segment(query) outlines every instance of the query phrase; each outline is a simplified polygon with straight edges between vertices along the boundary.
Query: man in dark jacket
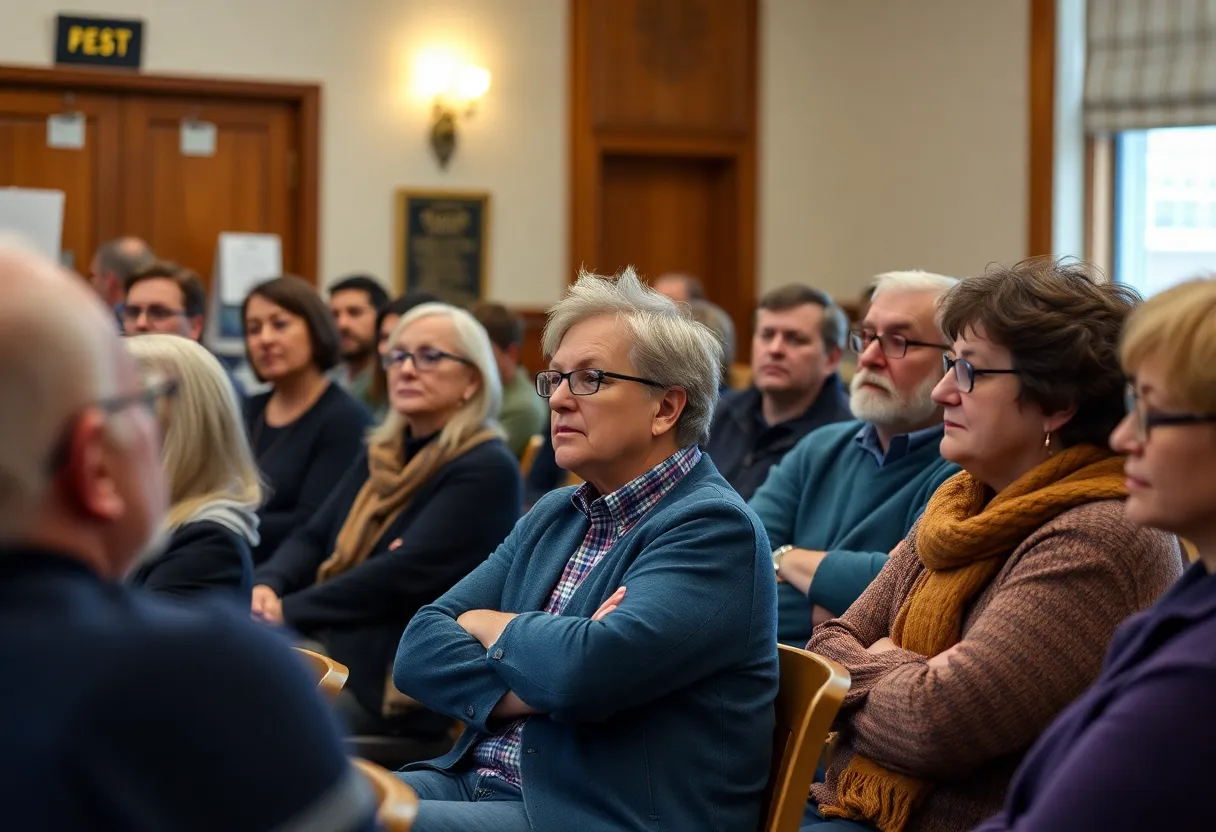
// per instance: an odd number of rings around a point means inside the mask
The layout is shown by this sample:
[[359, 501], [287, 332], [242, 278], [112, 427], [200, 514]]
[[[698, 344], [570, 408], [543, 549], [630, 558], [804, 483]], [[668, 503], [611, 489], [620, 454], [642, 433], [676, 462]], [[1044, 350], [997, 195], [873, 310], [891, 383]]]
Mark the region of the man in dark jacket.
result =
[[802, 284], [792, 284], [770, 291], [759, 302], [752, 348], [752, 387], [722, 397], [710, 428], [710, 439], [705, 448], [724, 477], [747, 500], [762, 485], [770, 470], [804, 435], [821, 426], [850, 419], [848, 393], [836, 373], [847, 331], [847, 319], [843, 311], [823, 292]]
[[8, 775], [0, 780], [5, 829], [193, 830], [373, 829], [374, 799], [347, 762], [334, 728], [301, 664], [281, 641], [221, 605], [174, 606], [118, 585], [138, 552], [153, 544], [168, 501], [159, 458], [155, 408], [175, 390], [171, 382], [143, 387], [106, 311], [82, 281], [37, 255], [0, 243], [0, 412], [5, 429], [0, 435], [0, 662], [10, 677], [0, 689], [0, 766]]

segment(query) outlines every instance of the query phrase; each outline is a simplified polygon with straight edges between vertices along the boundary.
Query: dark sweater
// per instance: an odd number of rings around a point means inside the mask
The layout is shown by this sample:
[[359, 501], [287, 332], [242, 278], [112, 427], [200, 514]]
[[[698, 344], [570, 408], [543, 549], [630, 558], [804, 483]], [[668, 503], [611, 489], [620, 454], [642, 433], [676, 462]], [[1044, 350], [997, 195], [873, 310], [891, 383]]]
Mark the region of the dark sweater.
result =
[[127, 579], [130, 584], [158, 594], [182, 598], [208, 593], [218, 593], [238, 602], [246, 610], [251, 604], [252, 578], [252, 561], [250, 548], [245, 538], [225, 526], [215, 522], [204, 520], [183, 525], [174, 531], [162, 553], [141, 563]]
[[288, 536], [316, 513], [360, 452], [371, 417], [366, 408], [337, 385], [331, 383], [314, 405], [294, 423], [280, 427], [265, 425], [264, 412], [271, 393], [265, 393], [248, 399], [246, 417], [252, 448], [268, 487], [268, 497], [259, 514], [260, 543], [253, 551], [254, 565], [264, 562]]
[[1195, 563], [1157, 605], [1125, 622], [1113, 637], [1101, 675], [1037, 740], [1012, 782], [1003, 812], [979, 828], [983, 831], [1070, 832], [1074, 830], [1216, 830], [1216, 803], [1206, 798], [1213, 770], [1210, 756], [1216, 744], [1216, 717], [1211, 704], [1216, 685], [1216, 577], [1209, 574], [1202, 563]]
[[0, 800], [3, 828], [22, 831], [87, 829], [129, 832], [196, 831], [254, 832], [284, 828], [372, 830], [372, 807], [354, 781], [338, 735], [309, 675], [280, 638], [249, 622], [247, 612], [203, 600], [191, 605], [174, 604], [102, 580], [80, 563], [51, 553], [11, 549], [0, 552], [0, 662], [6, 669], [7, 682], [0, 686]]
[[265, 584], [281, 596], [284, 622], [303, 634], [322, 638], [333, 658], [349, 666], [348, 687], [362, 705], [376, 714], [381, 710], [385, 685], [402, 633], [417, 610], [434, 601], [490, 555], [506, 537], [521, 514], [521, 484], [518, 463], [499, 439], [478, 446], [444, 466], [424, 485], [376, 543], [371, 554], [361, 564], [321, 584], [314, 583], [318, 567], [334, 551], [336, 540], [357, 495], [369, 476], [366, 449], [336, 486], [330, 499], [255, 574], [255, 584]]
[[704, 447], [721, 473], [745, 500], [749, 500], [766, 479], [771, 468], [807, 434], [821, 426], [852, 419], [847, 392], [838, 375], [832, 374], [825, 381], [821, 392], [806, 411], [794, 419], [769, 426], [764, 421], [761, 407], [763, 394], [754, 387], [730, 393], [721, 399], [711, 425], [709, 441]]

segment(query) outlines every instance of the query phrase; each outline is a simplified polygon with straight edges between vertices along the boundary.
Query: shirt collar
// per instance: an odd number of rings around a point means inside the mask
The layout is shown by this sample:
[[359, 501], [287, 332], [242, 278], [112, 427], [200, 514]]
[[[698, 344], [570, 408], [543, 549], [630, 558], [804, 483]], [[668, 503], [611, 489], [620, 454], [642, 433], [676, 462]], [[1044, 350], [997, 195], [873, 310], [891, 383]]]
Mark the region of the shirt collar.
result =
[[880, 468], [895, 462], [933, 442], [940, 442], [945, 429], [941, 423], [916, 431], [892, 437], [885, 453], [883, 452], [876, 427], [867, 421], [854, 437], [854, 441], [875, 458]]
[[623, 534], [635, 524], [667, 494], [700, 461], [702, 454], [697, 444], [682, 449], [639, 476], [607, 495], [602, 495], [588, 482], [584, 482], [571, 497], [573, 504], [592, 521], [610, 521], [615, 525], [619, 535]]

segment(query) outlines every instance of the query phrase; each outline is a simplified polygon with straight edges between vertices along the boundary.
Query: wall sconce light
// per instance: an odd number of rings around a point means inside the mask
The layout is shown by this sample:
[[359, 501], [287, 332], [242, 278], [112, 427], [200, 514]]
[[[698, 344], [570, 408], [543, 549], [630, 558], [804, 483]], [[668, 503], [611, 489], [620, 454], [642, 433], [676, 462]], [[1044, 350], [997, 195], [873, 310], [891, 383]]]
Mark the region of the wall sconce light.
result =
[[476, 112], [477, 106], [490, 87], [491, 77], [489, 70], [471, 65], [459, 65], [452, 57], [442, 54], [432, 54], [419, 59], [417, 83], [423, 94], [432, 99], [433, 118], [430, 133], [430, 145], [441, 166], [445, 168], [456, 149], [458, 122], [472, 117]]

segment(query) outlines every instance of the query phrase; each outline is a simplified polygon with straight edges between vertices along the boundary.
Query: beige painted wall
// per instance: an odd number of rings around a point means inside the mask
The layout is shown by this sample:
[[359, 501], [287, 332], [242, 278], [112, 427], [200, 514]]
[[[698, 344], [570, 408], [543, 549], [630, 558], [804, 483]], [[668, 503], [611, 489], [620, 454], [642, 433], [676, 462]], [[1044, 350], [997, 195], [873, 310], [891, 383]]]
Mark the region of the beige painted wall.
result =
[[[512, 304], [542, 305], [555, 299], [566, 281], [568, 0], [70, 0], [0, 0], [0, 63], [50, 65], [55, 12], [140, 17], [146, 21], [145, 71], [321, 82], [324, 86], [321, 269], [325, 281], [358, 269], [388, 277], [392, 267], [392, 192], [399, 186], [481, 189], [492, 191], [491, 294]], [[1025, 239], [1027, 0], [761, 0], [761, 148], [759, 282], [762, 289], [795, 279], [806, 279], [842, 296], [855, 296], [869, 276], [883, 269], [917, 267], [960, 273], [978, 270], [989, 260], [1020, 257]], [[490, 92], [446, 173], [437, 168], [426, 147], [427, 107], [409, 92], [411, 60], [421, 48], [437, 43], [456, 47], [494, 74]]]
[[1029, 3], [1017, 0], [764, 0], [761, 58], [760, 286], [764, 289], [797, 279], [812, 282], [840, 297], [855, 298], [871, 275], [891, 269], [921, 268], [960, 276], [981, 271], [989, 261], [1017, 260], [1025, 254], [1027, 211], [1027, 140]]

